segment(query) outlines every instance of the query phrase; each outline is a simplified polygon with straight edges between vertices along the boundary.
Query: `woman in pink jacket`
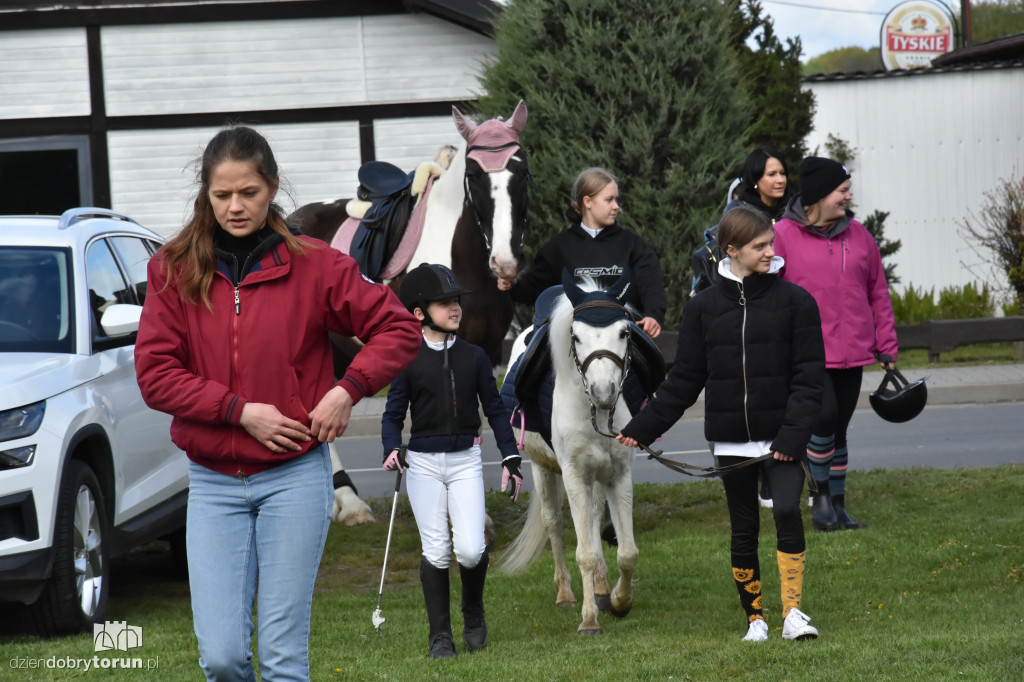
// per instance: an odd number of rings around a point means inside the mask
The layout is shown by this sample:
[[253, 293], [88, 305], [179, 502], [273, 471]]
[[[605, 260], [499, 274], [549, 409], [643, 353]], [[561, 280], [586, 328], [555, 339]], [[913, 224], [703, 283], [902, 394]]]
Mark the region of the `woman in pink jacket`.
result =
[[867, 527], [851, 518], [846, 510], [845, 487], [848, 462], [847, 430], [859, 396], [863, 369], [877, 360], [887, 367], [894, 365], [898, 351], [891, 300], [877, 243], [862, 224], [853, 219], [846, 205], [852, 200], [850, 174], [842, 164], [828, 158], [808, 157], [799, 165], [800, 192], [791, 198], [776, 228], [775, 251], [786, 263], [781, 272], [782, 278], [802, 286], [815, 297], [819, 308], [826, 356], [827, 380], [821, 410], [808, 446], [808, 462], [819, 491], [813, 497], [812, 527], [825, 531]]

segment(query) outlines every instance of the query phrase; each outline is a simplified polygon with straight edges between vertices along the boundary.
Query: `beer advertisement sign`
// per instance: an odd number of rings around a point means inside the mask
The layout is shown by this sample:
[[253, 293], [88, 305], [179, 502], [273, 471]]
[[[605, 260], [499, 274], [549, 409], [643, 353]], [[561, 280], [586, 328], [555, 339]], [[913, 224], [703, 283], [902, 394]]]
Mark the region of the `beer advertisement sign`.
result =
[[881, 33], [881, 59], [886, 70], [919, 68], [930, 66], [932, 59], [953, 50], [952, 18], [948, 13], [931, 3], [920, 1], [900, 3], [888, 13], [883, 22]]

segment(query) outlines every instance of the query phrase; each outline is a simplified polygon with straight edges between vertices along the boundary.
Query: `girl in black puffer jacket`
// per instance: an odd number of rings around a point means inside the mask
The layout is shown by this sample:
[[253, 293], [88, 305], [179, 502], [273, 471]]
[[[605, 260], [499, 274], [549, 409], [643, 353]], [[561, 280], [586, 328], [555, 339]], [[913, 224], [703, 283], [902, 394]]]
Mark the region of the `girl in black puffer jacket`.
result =
[[[773, 513], [778, 537], [777, 556], [781, 579], [785, 639], [814, 638], [818, 634], [800, 608], [806, 544], [799, 504], [804, 478], [803, 460], [821, 399], [824, 376], [824, 353], [817, 302], [804, 290], [776, 276], [783, 259], [774, 256], [772, 224], [762, 212], [743, 205], [726, 213], [719, 226], [719, 239], [726, 257], [719, 266], [720, 281], [694, 297], [684, 312], [673, 368], [651, 401], [622, 430], [618, 437], [625, 445], [649, 444], [666, 431], [705, 390], [705, 433], [720, 467], [771, 454], [761, 465], [774, 493]], [[747, 641], [765, 641], [768, 631], [762, 609], [758, 556], [759, 508], [757, 498], [758, 466], [746, 466], [723, 476], [732, 529], [732, 572], [748, 622]]]

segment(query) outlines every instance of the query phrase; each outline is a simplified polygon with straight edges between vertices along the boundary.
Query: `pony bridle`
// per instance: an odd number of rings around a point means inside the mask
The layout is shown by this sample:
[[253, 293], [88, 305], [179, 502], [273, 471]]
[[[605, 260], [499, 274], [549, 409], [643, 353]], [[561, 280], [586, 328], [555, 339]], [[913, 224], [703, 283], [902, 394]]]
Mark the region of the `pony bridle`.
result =
[[[606, 349], [599, 349], [592, 352], [581, 362], [576, 347], [576, 341], [572, 333], [570, 323], [570, 352], [582, 381], [583, 388], [590, 402], [591, 420], [594, 429], [599, 434], [608, 437], [615, 437], [613, 421], [617, 399], [621, 393], [630, 366], [630, 347], [632, 340], [628, 338], [625, 356], [621, 357]], [[592, 362], [602, 358], [610, 360], [622, 370], [617, 390], [616, 400], [608, 410], [607, 426], [609, 433], [602, 432], [597, 422], [597, 408], [590, 394], [586, 371]], [[582, 303], [573, 308], [573, 320], [578, 312], [591, 308], [613, 308], [622, 312], [623, 319], [627, 319], [626, 309], [621, 304], [611, 301], [591, 301]]]

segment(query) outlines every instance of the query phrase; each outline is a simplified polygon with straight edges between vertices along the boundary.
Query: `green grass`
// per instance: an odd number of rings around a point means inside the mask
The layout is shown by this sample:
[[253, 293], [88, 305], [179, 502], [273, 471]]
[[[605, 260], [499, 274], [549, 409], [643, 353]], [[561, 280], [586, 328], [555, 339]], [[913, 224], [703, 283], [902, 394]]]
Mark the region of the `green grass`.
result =
[[929, 361], [927, 349], [901, 349], [899, 355], [899, 368], [904, 369], [939, 367], [956, 367], [986, 365], [1011, 364], [1021, 363], [1020, 351], [1014, 352], [1014, 343], [1004, 343], [978, 344], [965, 346], [940, 354], [938, 362], [934, 363]]
[[[635, 521], [640, 552], [633, 611], [621, 621], [602, 613], [603, 636], [578, 636], [579, 609], [555, 607], [550, 552], [543, 555], [525, 575], [512, 577], [492, 569], [486, 590], [490, 644], [484, 652], [439, 662], [426, 658], [427, 626], [418, 580], [418, 537], [406, 498], [400, 502], [383, 602], [386, 621], [379, 636], [372, 626], [391, 499], [372, 500], [378, 523], [356, 528], [332, 526], [314, 599], [311, 656], [313, 680], [814, 680], [1020, 680], [1024, 656], [1024, 508], [1020, 503], [1024, 472], [1024, 464], [977, 470], [895, 470], [852, 473], [848, 501], [852, 514], [870, 523], [869, 529], [825, 534], [809, 531], [803, 607], [822, 634], [818, 641], [782, 641], [773, 527], [768, 510], [762, 512], [761, 564], [770, 640], [762, 645], [740, 642], [746, 626], [729, 570], [728, 519], [719, 481], [636, 486]], [[0, 635], [0, 680], [194, 680], [200, 677], [185, 583], [170, 578], [167, 554], [154, 547], [118, 561], [109, 618], [144, 628], [144, 645], [137, 654], [145, 660], [159, 658], [158, 674], [139, 670], [78, 672], [8, 669], [11, 658], [93, 657], [92, 639], [87, 635], [47, 641], [24, 635]], [[489, 492], [487, 502], [498, 529], [492, 565], [517, 532], [526, 505]], [[453, 572], [453, 625], [460, 630], [458, 572]], [[570, 556], [576, 595], [581, 598], [580, 580]], [[571, 556], [574, 541], [570, 530], [567, 540]], [[614, 552], [605, 553], [612, 567]]]

